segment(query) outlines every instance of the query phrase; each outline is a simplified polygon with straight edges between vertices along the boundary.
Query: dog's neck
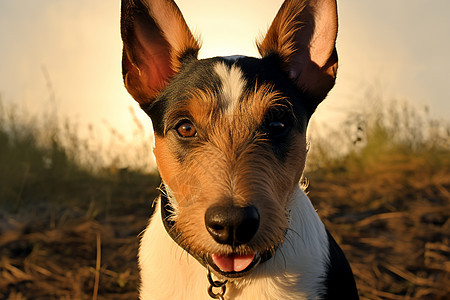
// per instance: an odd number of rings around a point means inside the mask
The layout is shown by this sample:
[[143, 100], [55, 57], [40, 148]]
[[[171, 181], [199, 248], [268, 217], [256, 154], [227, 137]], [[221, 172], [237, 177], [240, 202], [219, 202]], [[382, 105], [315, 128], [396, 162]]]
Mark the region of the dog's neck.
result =
[[[292, 295], [296, 295], [296, 299], [314, 299], [320, 295], [318, 291], [323, 290], [324, 278], [328, 261], [328, 243], [326, 230], [304, 192], [299, 188], [293, 195], [289, 206], [290, 218], [290, 227], [286, 235], [285, 242], [281, 245], [272, 258], [260, 265], [251, 273], [243, 278], [233, 279], [227, 284], [226, 299], [248, 299], [252, 297], [256, 299], [291, 299]], [[154, 215], [149, 226], [142, 237], [139, 259], [142, 280], [141, 299], [152, 299], [152, 295], [158, 295], [158, 299], [210, 299], [207, 293], [208, 283], [204, 266], [177, 244], [167, 233], [162, 216], [162, 204], [159, 200]], [[169, 289], [165, 288], [169, 281], [174, 288]], [[304, 294], [304, 298], [298, 298], [299, 292]]]

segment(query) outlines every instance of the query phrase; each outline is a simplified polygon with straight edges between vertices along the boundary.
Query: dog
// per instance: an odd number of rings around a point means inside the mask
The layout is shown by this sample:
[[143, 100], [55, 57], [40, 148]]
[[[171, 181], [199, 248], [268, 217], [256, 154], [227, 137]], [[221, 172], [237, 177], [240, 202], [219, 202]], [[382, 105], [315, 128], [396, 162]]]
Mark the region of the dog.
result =
[[140, 299], [358, 299], [357, 289], [351, 269], [343, 253], [325, 227], [299, 183], [304, 169], [307, 150], [306, 130], [310, 117], [335, 83], [338, 61], [335, 43], [337, 32], [337, 6], [335, 0], [285, 0], [265, 36], [257, 45], [261, 58], [234, 56], [197, 59], [200, 43], [189, 29], [179, 9], [173, 0], [121, 0], [121, 33], [123, 41], [122, 69], [125, 87], [151, 119], [154, 131], [154, 153], [162, 181], [160, 198], [156, 203], [155, 212], [142, 236], [138, 257], [141, 277]]

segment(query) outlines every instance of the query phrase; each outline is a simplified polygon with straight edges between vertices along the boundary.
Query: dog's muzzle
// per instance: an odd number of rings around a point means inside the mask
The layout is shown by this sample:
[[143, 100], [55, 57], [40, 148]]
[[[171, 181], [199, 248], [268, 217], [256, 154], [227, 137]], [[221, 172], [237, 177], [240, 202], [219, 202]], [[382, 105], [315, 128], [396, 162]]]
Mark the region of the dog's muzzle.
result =
[[[198, 261], [206, 268], [212, 269], [215, 273], [228, 278], [237, 278], [245, 276], [253, 270], [260, 264], [270, 259], [273, 255], [276, 249], [270, 249], [262, 253], [251, 253], [241, 254], [235, 253], [227, 255], [211, 254], [200, 255], [199, 253], [191, 251], [181, 243], [182, 237], [182, 233], [176, 228], [170, 203], [164, 187], [161, 187], [161, 215], [164, 226], [170, 237], [181, 247]], [[218, 243], [225, 244], [229, 244], [235, 247], [249, 241], [254, 235], [259, 225], [259, 213], [253, 207], [240, 209], [234, 208], [227, 210], [218, 209], [214, 208], [208, 211], [205, 216], [208, 230], [213, 237]], [[223, 215], [233, 215], [233, 218], [227, 218]]]
[[[252, 253], [242, 254], [234, 253], [226, 255], [214, 254], [209, 254], [201, 255], [186, 248], [181, 241], [183, 237], [176, 227], [170, 203], [165, 190], [162, 185], [160, 200], [162, 221], [167, 232], [172, 239], [181, 247], [203, 265], [207, 271], [207, 278], [209, 283], [208, 294], [212, 299], [224, 299], [228, 280], [220, 281], [212, 279], [211, 269], [216, 273], [227, 278], [237, 278], [245, 276], [255, 269], [258, 265], [270, 259], [276, 251], [275, 247], [262, 253]], [[255, 207], [237, 208], [232, 207], [224, 209], [220, 207], [213, 207], [206, 212], [205, 217], [205, 223], [208, 231], [211, 235], [218, 243], [231, 245], [233, 248], [246, 243], [254, 236], [259, 226], [259, 213]]]

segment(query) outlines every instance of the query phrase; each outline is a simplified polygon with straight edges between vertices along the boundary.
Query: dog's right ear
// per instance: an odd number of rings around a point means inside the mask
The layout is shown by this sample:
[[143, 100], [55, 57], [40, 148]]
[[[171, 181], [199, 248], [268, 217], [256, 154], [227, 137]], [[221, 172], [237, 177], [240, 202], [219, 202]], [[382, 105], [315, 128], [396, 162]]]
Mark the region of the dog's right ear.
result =
[[309, 98], [308, 104], [312, 113], [320, 102], [325, 98], [329, 90], [334, 86], [338, 63], [337, 53], [335, 47], [338, 25], [336, 0], [285, 0], [276, 16], [265, 37], [258, 45], [259, 52], [264, 57], [275, 55], [281, 59], [283, 69], [290, 78]]
[[144, 108], [148, 106], [165, 87], [172, 76], [178, 72], [181, 66], [181, 62], [188, 57], [196, 57], [201, 46], [189, 29], [179, 9], [173, 0], [121, 0], [121, 32], [123, 44], [122, 70], [125, 86], [134, 99]]

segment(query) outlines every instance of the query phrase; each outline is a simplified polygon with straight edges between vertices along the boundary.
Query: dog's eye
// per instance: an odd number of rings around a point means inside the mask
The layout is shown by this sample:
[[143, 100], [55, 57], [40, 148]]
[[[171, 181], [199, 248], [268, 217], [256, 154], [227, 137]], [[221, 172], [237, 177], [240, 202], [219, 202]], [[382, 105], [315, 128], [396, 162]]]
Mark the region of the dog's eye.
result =
[[176, 128], [177, 131], [180, 136], [185, 138], [194, 137], [197, 135], [197, 131], [195, 127], [191, 122], [187, 121], [182, 121]]
[[270, 137], [276, 138], [283, 137], [288, 132], [289, 128], [284, 122], [280, 121], [271, 121], [268, 125], [268, 133]]

